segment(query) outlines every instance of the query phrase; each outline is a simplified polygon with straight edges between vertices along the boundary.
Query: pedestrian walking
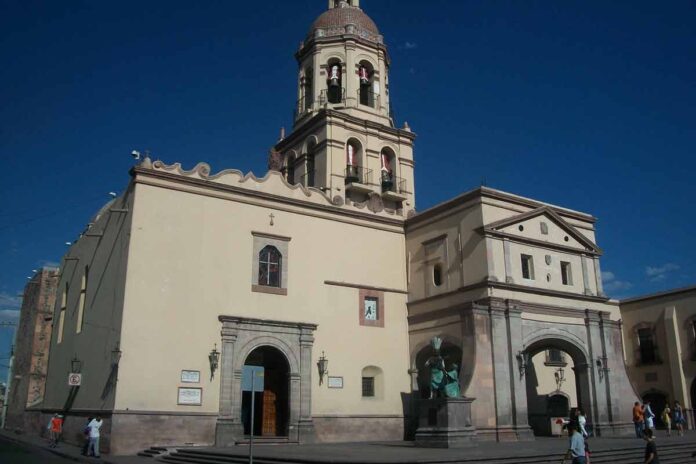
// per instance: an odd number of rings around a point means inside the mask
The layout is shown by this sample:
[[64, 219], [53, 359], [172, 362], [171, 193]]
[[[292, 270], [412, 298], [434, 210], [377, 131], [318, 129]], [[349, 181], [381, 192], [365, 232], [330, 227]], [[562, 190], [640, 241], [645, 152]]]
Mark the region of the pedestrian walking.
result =
[[672, 425], [671, 414], [671, 410], [669, 406], [669, 403], [666, 403], [662, 413], [662, 420], [666, 428], [667, 434], [667, 436], [671, 436], [671, 429]]
[[675, 425], [679, 436], [683, 436], [684, 432], [684, 427], [685, 419], [682, 408], [679, 401], [675, 401], [674, 406], [673, 416]]
[[87, 456], [88, 452], [89, 444], [89, 433], [90, 429], [89, 425], [93, 419], [93, 417], [88, 417], [85, 427], [83, 430], [84, 441], [83, 446], [81, 452], [82, 455]]
[[56, 413], [53, 417], [50, 422], [49, 428], [50, 434], [50, 448], [56, 448], [60, 439], [62, 433], [63, 423], [63, 417]]
[[564, 463], [570, 458], [572, 464], [586, 464], [586, 456], [584, 439], [577, 429], [577, 425], [573, 423], [568, 424], [569, 447], [564, 458]]
[[88, 425], [89, 431], [89, 435], [88, 456], [100, 457], [100, 429], [102, 425], [102, 420], [100, 416], [96, 416]]
[[652, 410], [650, 401], [645, 401], [643, 407], [645, 422], [645, 428], [647, 429], [654, 430], [655, 429], [654, 422], [655, 415]]
[[646, 442], [645, 457], [644, 464], [659, 464], [659, 460], [656, 445], [654, 439], [654, 434], [652, 429], [646, 429], [644, 435], [644, 439]]
[[589, 435], [587, 431], [586, 430], [586, 425], [587, 421], [585, 416], [582, 410], [581, 409], [577, 409], [577, 417], [578, 429], [584, 438], [587, 438]]
[[644, 424], [644, 413], [642, 408], [639, 402], [635, 402], [634, 405], [632, 415], [633, 413], [633, 420], [635, 428], [636, 438], [643, 438]]

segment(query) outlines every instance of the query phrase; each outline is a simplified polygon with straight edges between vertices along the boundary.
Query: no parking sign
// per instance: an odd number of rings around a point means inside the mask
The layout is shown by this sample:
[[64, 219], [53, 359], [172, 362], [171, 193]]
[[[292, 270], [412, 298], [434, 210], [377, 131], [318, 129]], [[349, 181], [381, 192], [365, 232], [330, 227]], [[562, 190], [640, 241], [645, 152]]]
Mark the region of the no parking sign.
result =
[[68, 379], [68, 385], [72, 387], [73, 386], [80, 386], [81, 384], [81, 374], [77, 373], [70, 373]]

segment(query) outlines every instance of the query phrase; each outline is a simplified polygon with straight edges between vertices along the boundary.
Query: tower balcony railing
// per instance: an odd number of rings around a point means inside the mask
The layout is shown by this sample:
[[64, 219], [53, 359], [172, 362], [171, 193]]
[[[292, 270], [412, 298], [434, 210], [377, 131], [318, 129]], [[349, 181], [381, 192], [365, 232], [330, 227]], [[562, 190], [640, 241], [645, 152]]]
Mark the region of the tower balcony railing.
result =
[[381, 182], [382, 192], [403, 193], [407, 191], [407, 186], [406, 179], [399, 177], [393, 175], [393, 174], [386, 171], [381, 171]]
[[345, 172], [345, 184], [360, 184], [367, 185], [371, 183], [372, 174], [373, 170], [359, 166], [347, 165]]
[[320, 94], [320, 102], [323, 106], [328, 103], [335, 104], [345, 104], [346, 98], [345, 89], [342, 87], [330, 87], [330, 88], [322, 90]]
[[380, 94], [375, 92], [370, 87], [362, 86], [357, 92], [357, 100], [360, 106], [367, 106], [376, 109], [380, 109]]

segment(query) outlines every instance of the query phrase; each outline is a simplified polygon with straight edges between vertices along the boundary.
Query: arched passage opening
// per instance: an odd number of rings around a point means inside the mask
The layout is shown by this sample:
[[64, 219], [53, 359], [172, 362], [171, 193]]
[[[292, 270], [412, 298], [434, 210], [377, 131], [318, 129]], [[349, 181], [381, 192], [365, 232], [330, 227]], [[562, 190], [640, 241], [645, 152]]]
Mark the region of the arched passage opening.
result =
[[665, 425], [662, 419], [662, 415], [668, 400], [667, 396], [665, 393], [654, 390], [649, 390], [642, 395], [642, 400], [644, 405], [648, 403], [650, 404], [650, 408], [655, 416], [653, 419], [655, 428], [665, 429]]
[[562, 428], [562, 421], [568, 421], [576, 409], [581, 409], [590, 424], [592, 415], [591, 406], [590, 383], [587, 359], [584, 351], [571, 342], [563, 339], [545, 338], [529, 344], [524, 353], [525, 376], [527, 403], [528, 422], [535, 436], [547, 436], [560, 435]]
[[252, 394], [253, 396], [253, 436], [276, 437], [288, 436], [289, 406], [289, 364], [283, 353], [276, 348], [269, 346], [262, 346], [252, 351], [247, 358], [242, 369], [242, 398], [241, 415], [245, 435], [250, 435], [252, 431]]

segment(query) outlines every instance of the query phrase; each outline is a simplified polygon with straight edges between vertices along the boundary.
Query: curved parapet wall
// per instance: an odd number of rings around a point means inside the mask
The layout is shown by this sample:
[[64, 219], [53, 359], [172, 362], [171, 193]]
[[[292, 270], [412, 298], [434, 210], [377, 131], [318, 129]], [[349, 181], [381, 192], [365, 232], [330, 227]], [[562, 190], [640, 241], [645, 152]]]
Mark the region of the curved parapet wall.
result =
[[206, 163], [198, 163], [193, 169], [187, 170], [179, 163], [168, 165], [161, 161], [152, 161], [146, 158], [139, 164], [137, 168], [161, 172], [180, 177], [187, 180], [201, 181], [272, 196], [277, 199], [284, 199], [323, 206], [353, 212], [357, 212], [392, 219], [405, 219], [403, 210], [397, 210], [385, 207], [380, 194], [371, 194], [365, 202], [346, 202], [342, 196], [336, 196], [332, 198], [320, 189], [312, 187], [306, 187], [300, 184], [291, 185], [279, 171], [269, 171], [261, 179], [251, 172], [245, 174], [237, 169], [227, 169], [211, 175], [211, 167]]

